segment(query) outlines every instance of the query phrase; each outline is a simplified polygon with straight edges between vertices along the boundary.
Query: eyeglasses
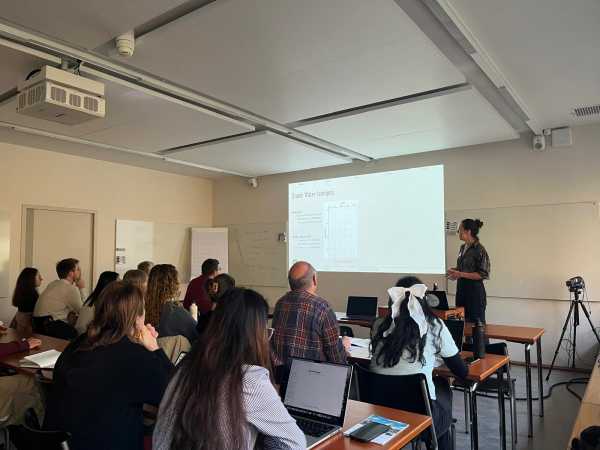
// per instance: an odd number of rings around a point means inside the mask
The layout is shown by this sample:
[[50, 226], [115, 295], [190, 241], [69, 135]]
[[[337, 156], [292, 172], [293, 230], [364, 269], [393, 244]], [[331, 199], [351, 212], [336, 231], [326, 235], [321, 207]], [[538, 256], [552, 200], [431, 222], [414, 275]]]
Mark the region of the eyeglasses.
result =
[[274, 328], [268, 327], [266, 330], [267, 339], [270, 341], [274, 333]]

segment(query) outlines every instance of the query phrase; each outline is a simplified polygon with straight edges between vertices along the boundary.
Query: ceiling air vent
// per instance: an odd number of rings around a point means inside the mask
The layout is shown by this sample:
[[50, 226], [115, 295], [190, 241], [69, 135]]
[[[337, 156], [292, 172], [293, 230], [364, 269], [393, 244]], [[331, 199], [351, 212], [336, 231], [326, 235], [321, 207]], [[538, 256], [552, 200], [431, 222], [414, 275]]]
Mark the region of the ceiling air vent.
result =
[[595, 105], [591, 106], [585, 106], [581, 107], [573, 108], [572, 113], [575, 117], [580, 118], [587, 118], [600, 117], [600, 105]]

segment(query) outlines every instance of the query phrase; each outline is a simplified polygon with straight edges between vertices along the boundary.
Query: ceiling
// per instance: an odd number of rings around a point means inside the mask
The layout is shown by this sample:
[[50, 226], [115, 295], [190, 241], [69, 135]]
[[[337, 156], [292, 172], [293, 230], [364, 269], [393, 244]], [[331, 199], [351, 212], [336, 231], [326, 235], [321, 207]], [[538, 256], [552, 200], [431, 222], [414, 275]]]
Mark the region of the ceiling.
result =
[[[368, 160], [517, 138], [518, 134], [489, 95], [470, 84], [469, 70], [448, 56], [443, 45], [414, 22], [401, 5], [414, 0], [302, 0], [217, 0], [206, 5], [196, 0], [141, 0], [92, 2], [13, 0], [3, 2], [0, 20], [50, 37], [35, 42], [61, 42], [81, 49], [97, 49], [111, 58], [108, 62], [139, 74], [124, 80], [95, 73], [106, 86], [107, 117], [70, 127], [16, 114], [13, 99], [0, 103], [0, 140], [14, 142], [125, 163], [202, 176], [226, 173], [257, 176], [349, 163], [349, 156]], [[437, 0], [476, 51], [472, 56], [497, 87], [506, 88], [516, 102], [530, 117], [530, 123], [550, 128], [574, 123], [569, 108], [600, 101], [600, 61], [593, 57], [600, 6], [595, 0], [573, 0], [569, 8], [561, 8], [558, 0], [507, 0], [512, 8], [487, 0]], [[6, 41], [0, 41], [0, 94], [10, 90], [32, 70], [48, 62], [57, 66], [57, 58], [28, 54], [29, 49], [9, 48]], [[134, 56], [125, 60], [106, 50], [115, 36], [153, 21], [157, 24], [137, 39]], [[137, 83], [147, 75], [163, 84], [160, 94]], [[157, 21], [194, 2], [199, 7], [174, 20]], [[200, 100], [194, 101], [172, 93], [182, 90]], [[19, 131], [10, 131], [6, 124], [20, 125]], [[209, 105], [217, 114], [198, 104]]]
[[[571, 114], [572, 108], [600, 104], [600, 60], [598, 46], [600, 39], [600, 2], [596, 0], [507, 0], [438, 0], [442, 5], [482, 52], [490, 58], [502, 76], [524, 102], [525, 106], [540, 128], [548, 128], [580, 124], [581, 120]], [[593, 120], [600, 121], [600, 115]]]

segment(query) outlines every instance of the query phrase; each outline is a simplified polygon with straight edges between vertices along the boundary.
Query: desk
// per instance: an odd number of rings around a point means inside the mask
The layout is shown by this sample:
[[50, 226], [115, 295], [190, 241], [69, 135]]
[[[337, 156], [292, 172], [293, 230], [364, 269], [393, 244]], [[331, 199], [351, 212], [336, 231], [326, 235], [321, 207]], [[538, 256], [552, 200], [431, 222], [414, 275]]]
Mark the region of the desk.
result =
[[573, 427], [570, 439], [566, 446], [567, 449], [571, 449], [571, 442], [573, 438], [578, 437], [583, 430], [590, 426], [600, 424], [600, 369], [598, 360], [594, 365], [585, 393], [582, 399], [579, 411]]
[[343, 436], [341, 433], [336, 436], [324, 442], [315, 448], [321, 450], [378, 449], [391, 449], [395, 450], [400, 449], [407, 445], [429, 427], [431, 426], [432, 420], [430, 417], [390, 408], [370, 404], [352, 400], [348, 400], [346, 415], [343, 428], [344, 431], [358, 423], [370, 415], [380, 415], [390, 419], [406, 423], [410, 426], [402, 432], [398, 436], [385, 446], [368, 443], [363, 443]]
[[[527, 393], [528, 429], [528, 437], [533, 436], [532, 388], [531, 365], [531, 357], [530, 353], [532, 344], [536, 344], [537, 352], [537, 361], [539, 400], [539, 416], [543, 417], [544, 413], [543, 392], [542, 367], [542, 361], [541, 338], [545, 331], [543, 328], [489, 324], [485, 324], [485, 335], [490, 338], [503, 340], [511, 342], [523, 344], [525, 348], [526, 385]], [[471, 336], [473, 323], [465, 323], [465, 336]]]
[[[443, 320], [447, 320], [452, 318], [459, 319], [464, 318], [464, 307], [457, 307], [453, 308], [450, 308], [447, 310], [432, 308], [433, 313], [439, 318]], [[386, 307], [378, 306], [378, 317], [386, 317], [389, 313], [389, 309], [386, 305]]]
[[[478, 450], [477, 398], [474, 394], [479, 384], [497, 372], [500, 381], [503, 377], [503, 373], [502, 369], [509, 363], [509, 357], [502, 355], [485, 354], [487, 355], [476, 363], [469, 366], [469, 371], [466, 380], [468, 383], [468, 400], [470, 408], [471, 449]], [[504, 393], [502, 389], [502, 381], [498, 385], [498, 402], [500, 414], [500, 429], [501, 449], [506, 450], [506, 429], [505, 416]], [[357, 347], [352, 347], [357, 350], [351, 351], [350, 361], [355, 362], [370, 363], [370, 356], [368, 350]], [[452, 377], [453, 375], [445, 365], [434, 369], [434, 374], [443, 377]], [[460, 352], [465, 356], [472, 356], [472, 352]]]
[[[53, 349], [62, 352], [69, 343], [69, 341], [42, 335], [34, 334], [31, 336], [42, 340], [42, 345], [36, 349], [12, 354], [4, 357], [0, 359], [0, 364], [16, 369], [20, 372], [33, 375], [39, 369], [25, 368], [20, 367], [19, 362], [22, 359], [27, 356]], [[0, 335], [0, 343], [6, 343], [21, 339], [23, 337], [18, 335], [15, 329], [8, 329], [5, 334]]]

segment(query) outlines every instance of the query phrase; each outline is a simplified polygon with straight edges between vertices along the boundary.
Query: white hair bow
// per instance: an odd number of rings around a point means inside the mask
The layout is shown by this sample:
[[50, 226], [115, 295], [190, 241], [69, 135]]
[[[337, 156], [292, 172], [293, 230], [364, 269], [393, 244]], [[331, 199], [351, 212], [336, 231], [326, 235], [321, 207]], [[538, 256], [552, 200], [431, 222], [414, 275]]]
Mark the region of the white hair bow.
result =
[[422, 337], [427, 333], [428, 327], [427, 319], [426, 318], [421, 305], [417, 298], [417, 297], [423, 299], [427, 291], [427, 286], [423, 284], [415, 284], [409, 288], [399, 287], [393, 287], [388, 289], [388, 293], [392, 301], [392, 312], [391, 310], [392, 321], [390, 327], [383, 333], [383, 337], [387, 337], [395, 328], [395, 323], [394, 319], [398, 317], [400, 313], [400, 307], [401, 303], [406, 297], [406, 293], [409, 292], [408, 308], [410, 316], [415, 322], [419, 328], [420, 337]]

